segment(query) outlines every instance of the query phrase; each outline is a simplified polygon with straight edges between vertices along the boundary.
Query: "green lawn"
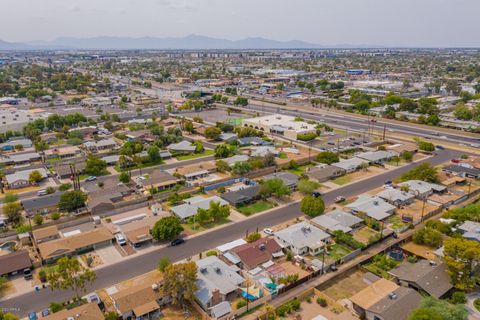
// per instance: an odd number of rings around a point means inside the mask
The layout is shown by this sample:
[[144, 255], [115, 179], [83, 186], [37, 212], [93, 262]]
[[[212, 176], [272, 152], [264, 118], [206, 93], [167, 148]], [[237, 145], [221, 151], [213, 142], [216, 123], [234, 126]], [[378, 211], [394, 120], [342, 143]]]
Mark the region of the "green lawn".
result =
[[306, 169], [312, 166], [310, 165], [302, 165], [295, 169], [289, 169], [288, 171], [292, 173], [300, 176], [301, 175], [306, 172]]
[[261, 212], [272, 208], [276, 206], [268, 201], [260, 200], [250, 204], [237, 207], [237, 211], [238, 211], [247, 216]]
[[193, 234], [207, 230], [230, 222], [230, 220], [226, 218], [224, 219], [218, 220], [213, 222], [199, 223], [196, 222], [195, 224], [189, 222], [187, 223], [182, 224], [182, 227], [183, 225], [185, 231], [190, 234]]
[[351, 182], [351, 177], [347, 176], [349, 175], [346, 175], [339, 177], [331, 181], [334, 183], [338, 185], [344, 185], [350, 182]]
[[326, 256], [327, 259], [332, 261], [332, 262], [337, 260], [352, 252], [352, 250], [347, 247], [337, 243], [335, 244], [333, 244], [328, 251], [328, 253]]
[[185, 160], [195, 159], [198, 158], [212, 155], [214, 154], [214, 150], [205, 150], [204, 152], [200, 153], [195, 153], [186, 155], [182, 155], [176, 156], [176, 159], [180, 161]]
[[388, 219], [388, 223], [391, 223], [393, 229], [401, 229], [408, 225], [402, 221], [401, 218], [395, 215]]
[[120, 168], [117, 163], [117, 165], [115, 165], [114, 169], [119, 173], [130, 170], [141, 169], [154, 166], [160, 165], [166, 163], [161, 159], [159, 159], [155, 161], [150, 161], [139, 164], [125, 168]]

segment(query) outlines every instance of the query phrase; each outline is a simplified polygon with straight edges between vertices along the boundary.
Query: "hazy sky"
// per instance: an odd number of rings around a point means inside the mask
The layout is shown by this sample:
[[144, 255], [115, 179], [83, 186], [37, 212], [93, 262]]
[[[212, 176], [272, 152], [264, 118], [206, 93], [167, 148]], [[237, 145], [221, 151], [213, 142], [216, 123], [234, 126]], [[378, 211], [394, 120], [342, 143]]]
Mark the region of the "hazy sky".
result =
[[480, 0], [1, 0], [0, 39], [10, 41], [49, 40], [62, 36], [91, 37], [100, 35], [141, 37], [145, 36], [174, 37], [196, 34], [231, 39], [241, 39], [247, 37], [263, 37], [278, 40], [302, 40], [324, 45], [349, 44], [420, 46], [480, 46]]

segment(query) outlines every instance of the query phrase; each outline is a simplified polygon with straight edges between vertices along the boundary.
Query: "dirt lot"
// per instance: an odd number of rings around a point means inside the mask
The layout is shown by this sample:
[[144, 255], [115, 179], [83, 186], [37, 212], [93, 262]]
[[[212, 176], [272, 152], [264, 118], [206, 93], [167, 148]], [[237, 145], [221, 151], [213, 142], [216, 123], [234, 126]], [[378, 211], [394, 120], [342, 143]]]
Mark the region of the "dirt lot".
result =
[[291, 275], [298, 274], [300, 279], [308, 275], [309, 273], [308, 271], [304, 270], [300, 267], [296, 265], [289, 261], [284, 261], [278, 264], [285, 269], [285, 275]]
[[[397, 209], [395, 214], [401, 218], [404, 215], [413, 217], [413, 221], [417, 221], [421, 219], [423, 206], [423, 201], [416, 199], [415, 200], [412, 204], [411, 204], [403, 208]], [[431, 212], [437, 209], [438, 207], [430, 204], [425, 202], [424, 215], [428, 215]]]
[[424, 245], [415, 244], [412, 240], [401, 247], [401, 248], [408, 253], [414, 255], [421, 257], [428, 260], [436, 260], [436, 257], [434, 253], [435, 249]]
[[352, 269], [352, 270], [344, 274], [337, 278], [331, 283], [320, 286], [318, 289], [329, 297], [336, 301], [343, 299], [348, 299], [359, 291], [363, 289], [368, 286], [363, 280], [365, 272], [361, 270]]
[[314, 318], [319, 315], [321, 315], [330, 320], [354, 320], [359, 318], [352, 315], [350, 311], [342, 307], [334, 302], [330, 302], [325, 308], [321, 306], [316, 302], [317, 296], [312, 296], [310, 304], [306, 301], [302, 302], [301, 309], [298, 313], [301, 317], [301, 319], [309, 320]]

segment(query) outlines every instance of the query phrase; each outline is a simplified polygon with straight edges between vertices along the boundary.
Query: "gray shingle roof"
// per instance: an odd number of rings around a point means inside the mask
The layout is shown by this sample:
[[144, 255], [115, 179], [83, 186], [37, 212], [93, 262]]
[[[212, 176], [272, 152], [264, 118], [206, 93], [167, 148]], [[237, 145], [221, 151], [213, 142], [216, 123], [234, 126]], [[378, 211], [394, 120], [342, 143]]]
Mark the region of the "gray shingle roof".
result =
[[210, 202], [218, 202], [222, 205], [228, 205], [228, 203], [220, 197], [216, 196], [205, 198], [201, 196], [190, 198], [185, 200], [186, 203], [181, 205], [175, 206], [171, 208], [172, 212], [181, 219], [185, 219], [195, 215], [199, 208], [206, 209], [210, 208]]
[[323, 241], [331, 237], [330, 235], [318, 228], [304, 221], [293, 225], [277, 232], [275, 234], [276, 237], [297, 248], [302, 248], [306, 247], [311, 248], [317, 248], [323, 246]]

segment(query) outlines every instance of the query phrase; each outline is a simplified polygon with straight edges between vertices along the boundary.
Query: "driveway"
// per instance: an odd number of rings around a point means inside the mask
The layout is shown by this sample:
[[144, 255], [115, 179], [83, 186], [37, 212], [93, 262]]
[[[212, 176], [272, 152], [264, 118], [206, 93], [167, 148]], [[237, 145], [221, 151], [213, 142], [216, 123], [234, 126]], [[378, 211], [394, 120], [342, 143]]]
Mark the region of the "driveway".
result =
[[476, 299], [480, 299], [480, 292], [475, 292], [467, 295], [467, 304], [466, 304], [469, 315], [469, 320], [473, 320], [473, 319], [477, 320], [480, 319], [480, 311], [477, 310], [473, 304]]

